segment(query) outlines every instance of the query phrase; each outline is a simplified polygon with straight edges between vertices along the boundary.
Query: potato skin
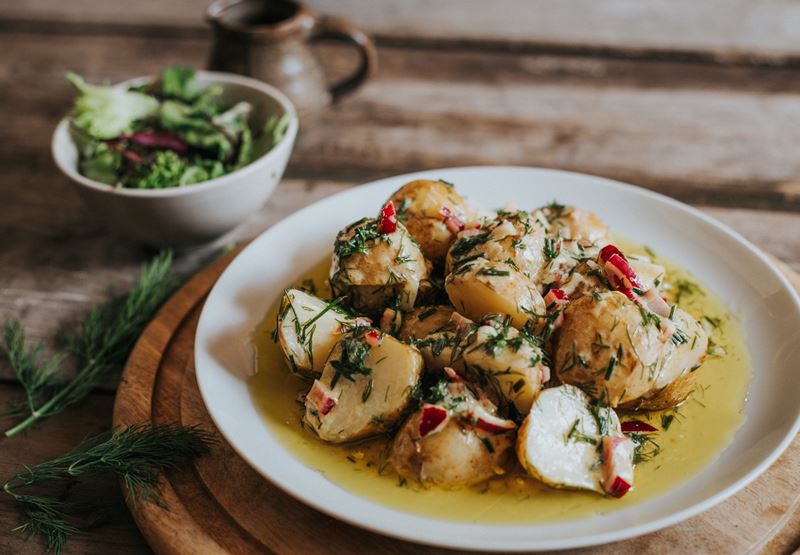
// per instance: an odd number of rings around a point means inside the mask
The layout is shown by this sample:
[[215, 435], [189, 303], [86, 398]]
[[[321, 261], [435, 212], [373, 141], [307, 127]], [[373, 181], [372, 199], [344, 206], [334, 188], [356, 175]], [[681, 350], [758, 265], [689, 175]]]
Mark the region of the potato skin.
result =
[[394, 204], [400, 220], [419, 244], [424, 256], [436, 266], [441, 267], [448, 249], [454, 237], [451, 231], [446, 225], [442, 207], [464, 224], [469, 218], [469, 212], [466, 202], [452, 186], [442, 181], [424, 180], [416, 180], [405, 184], [389, 198]]
[[421, 410], [410, 417], [398, 432], [393, 442], [390, 456], [393, 466], [401, 476], [417, 481], [424, 485], [434, 485], [447, 489], [455, 489], [472, 485], [486, 480], [500, 473], [513, 444], [513, 434], [501, 434], [490, 438], [493, 443], [494, 453], [490, 453], [483, 442], [480, 432], [470, 427], [466, 427], [454, 420], [449, 421], [444, 429], [438, 433], [420, 438], [418, 430]]
[[428, 371], [439, 371], [449, 366], [460, 373], [465, 370], [464, 351], [470, 344], [478, 326], [468, 319], [456, 312], [452, 312], [448, 320], [438, 327], [428, 330], [424, 336], [410, 340], [420, 351], [425, 361], [425, 366]]
[[581, 239], [601, 246], [608, 243], [609, 233], [605, 223], [593, 213], [584, 209], [568, 205], [559, 205], [554, 203], [540, 209], [549, 222], [548, 234], [552, 236], [559, 236], [566, 239], [576, 240]]
[[690, 315], [678, 307], [673, 316], [673, 323], [686, 337], [686, 342], [675, 344], [669, 341], [664, 348], [664, 363], [660, 367], [651, 390], [639, 399], [626, 404], [622, 407], [629, 410], [661, 410], [674, 407], [682, 403], [694, 390], [696, 382], [696, 370], [705, 360], [708, 343], [708, 336], [702, 326]]
[[536, 319], [534, 315], [543, 315], [546, 310], [543, 298], [530, 280], [508, 263], [491, 261], [480, 258], [461, 266], [446, 278], [445, 286], [449, 299], [458, 312], [473, 320], [478, 321], [488, 314], [509, 314], [513, 326], [520, 330], [530, 319]]
[[373, 316], [380, 315], [387, 306], [395, 306], [403, 310], [411, 310], [415, 303], [421, 281], [429, 277], [429, 268], [418, 246], [404, 226], [398, 222], [396, 231], [387, 235], [378, 233], [376, 219], [365, 218], [347, 227], [338, 234], [335, 242], [330, 273], [331, 288], [335, 295], [347, 295], [347, 302], [356, 312]]
[[649, 392], [653, 385], [647, 369], [658, 363], [663, 342], [659, 329], [653, 325], [644, 325], [642, 314], [637, 306], [621, 293], [613, 291], [582, 297], [571, 303], [564, 312], [564, 321], [556, 333], [553, 354], [553, 367], [559, 380], [563, 383], [579, 386], [590, 396], [597, 398], [607, 395], [607, 400], [612, 407], [637, 399]]
[[663, 389], [658, 389], [637, 400], [621, 405], [621, 408], [628, 410], [642, 410], [646, 411], [655, 410], [663, 410], [675, 407], [683, 403], [695, 389], [697, 372], [690, 371], [667, 385]]
[[[564, 312], [564, 320], [556, 335], [554, 347], [554, 368], [560, 382], [581, 387], [590, 396], [605, 400], [613, 407], [648, 410], [671, 407], [685, 399], [694, 384], [692, 372], [704, 361], [707, 337], [701, 326], [688, 313], [676, 308], [673, 319], [659, 318], [636, 305], [621, 293], [614, 291], [583, 297], [571, 303]], [[676, 334], [684, 334], [683, 342], [675, 340]]]
[[435, 330], [447, 324], [455, 310], [452, 306], [440, 305], [434, 306], [424, 306], [416, 308], [403, 317], [403, 322], [398, 335], [401, 340], [406, 341], [416, 339], [423, 339]]
[[471, 388], [462, 382], [439, 383], [437, 388], [443, 396], [430, 402], [448, 411], [447, 421], [442, 429], [422, 436], [420, 432], [420, 422], [425, 405], [409, 417], [395, 436], [390, 449], [389, 460], [401, 476], [417, 481], [425, 486], [434, 485], [448, 489], [463, 487], [481, 482], [500, 473], [514, 442], [515, 430], [500, 432], [490, 432], [479, 429], [473, 423], [469, 414], [474, 410], [480, 408], [492, 415], [496, 415], [496, 407], [485, 399], [479, 401]]

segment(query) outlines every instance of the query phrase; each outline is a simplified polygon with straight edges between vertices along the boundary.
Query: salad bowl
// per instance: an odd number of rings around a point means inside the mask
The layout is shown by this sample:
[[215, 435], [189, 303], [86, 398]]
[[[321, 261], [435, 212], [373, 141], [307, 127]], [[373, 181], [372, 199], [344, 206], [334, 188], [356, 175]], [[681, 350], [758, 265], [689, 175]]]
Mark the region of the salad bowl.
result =
[[[741, 236], [697, 210], [651, 191], [596, 177], [547, 169], [508, 167], [446, 168], [392, 177], [354, 188], [304, 208], [255, 239], [230, 265], [213, 288], [202, 311], [195, 338], [195, 361], [198, 384], [209, 414], [224, 437], [245, 461], [269, 480], [312, 507], [357, 526], [402, 539], [449, 548], [512, 551], [576, 548], [626, 539], [678, 523], [709, 508], [745, 487], [768, 468], [791, 442], [800, 427], [800, 377], [795, 370], [800, 362], [800, 298], [768, 258]], [[285, 288], [329, 256], [336, 232], [355, 220], [371, 214], [400, 186], [415, 179], [439, 179], [454, 183], [467, 200], [492, 207], [510, 202], [519, 207], [535, 207], [554, 201], [588, 207], [611, 224], [615, 233], [649, 247], [691, 273], [718, 296], [741, 323], [752, 364], [752, 377], [742, 411], [745, 418], [728, 445], [710, 462], [669, 489], [653, 497], [591, 515], [544, 522], [532, 515], [523, 523], [497, 523], [478, 515], [470, 522], [457, 522], [447, 516], [427, 516], [366, 498], [329, 479], [323, 470], [307, 465], [281, 442], [275, 424], [260, 415], [249, 384], [253, 367], [250, 335]]]
[[[281, 117], [289, 113], [290, 119], [285, 134], [275, 146], [241, 168], [223, 176], [189, 186], [160, 189], [131, 189], [111, 186], [86, 177], [78, 171], [79, 151], [70, 133], [70, 117], [63, 118], [55, 129], [51, 145], [52, 154], [57, 166], [69, 179], [93, 214], [113, 231], [151, 246], [162, 247], [184, 247], [206, 243], [223, 235], [260, 209], [280, 181], [290, 157], [298, 129], [298, 120], [295, 109], [290, 100], [276, 88], [254, 79], [226, 73], [198, 71], [197, 82], [201, 88], [222, 84], [221, 100], [230, 105], [244, 100], [255, 106], [251, 122], [252, 127], [262, 127], [270, 116]], [[120, 83], [116, 87], [127, 88], [148, 83], [153, 77], [141, 77]]]

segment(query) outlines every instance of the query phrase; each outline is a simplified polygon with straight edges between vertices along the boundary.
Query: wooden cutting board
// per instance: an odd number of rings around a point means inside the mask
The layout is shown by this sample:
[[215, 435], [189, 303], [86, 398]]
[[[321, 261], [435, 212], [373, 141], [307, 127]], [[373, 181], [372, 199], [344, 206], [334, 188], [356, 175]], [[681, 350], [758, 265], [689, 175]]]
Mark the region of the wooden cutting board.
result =
[[[162, 479], [163, 507], [154, 503], [129, 501], [130, 510], [152, 549], [159, 555], [234, 553], [285, 553], [310, 555], [320, 553], [384, 553], [388, 554], [451, 553], [447, 551], [391, 539], [345, 524], [310, 508], [281, 491], [250, 468], [220, 436], [205, 409], [196, 382], [192, 355], [195, 329], [206, 294], [238, 251], [214, 262], [183, 286], [165, 305], [143, 333], [126, 366], [114, 408], [114, 426], [125, 426], [139, 422], [195, 424], [213, 432], [218, 442], [209, 454], [185, 469], [169, 473]], [[711, 553], [765, 553], [790, 552], [800, 541], [800, 438], [796, 440], [770, 469], [746, 489], [718, 506], [676, 526], [626, 541], [581, 551], [599, 554], [674, 552]], [[796, 288], [800, 289], [800, 277], [778, 263]]]

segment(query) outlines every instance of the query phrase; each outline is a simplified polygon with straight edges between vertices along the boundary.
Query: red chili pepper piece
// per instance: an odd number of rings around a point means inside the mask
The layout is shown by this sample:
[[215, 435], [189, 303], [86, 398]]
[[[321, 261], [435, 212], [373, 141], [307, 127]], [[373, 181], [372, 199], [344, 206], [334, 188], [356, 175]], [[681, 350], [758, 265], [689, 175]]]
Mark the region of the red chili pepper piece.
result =
[[364, 335], [365, 341], [369, 346], [373, 347], [377, 347], [382, 341], [382, 336], [380, 332], [374, 329], [367, 331]]
[[618, 248], [611, 244], [610, 244], [603, 247], [600, 252], [598, 257], [601, 262], [606, 262], [614, 253], [624, 258], [624, 255]]
[[419, 433], [422, 438], [440, 428], [448, 416], [448, 411], [441, 407], [434, 405], [424, 405], [422, 412], [419, 427]]
[[608, 491], [609, 495], [616, 498], [620, 498], [626, 494], [630, 490], [631, 485], [621, 477], [617, 476]]
[[378, 225], [378, 229], [381, 234], [389, 234], [395, 232], [397, 228], [397, 216], [393, 201], [388, 201], [382, 208], [380, 214]]

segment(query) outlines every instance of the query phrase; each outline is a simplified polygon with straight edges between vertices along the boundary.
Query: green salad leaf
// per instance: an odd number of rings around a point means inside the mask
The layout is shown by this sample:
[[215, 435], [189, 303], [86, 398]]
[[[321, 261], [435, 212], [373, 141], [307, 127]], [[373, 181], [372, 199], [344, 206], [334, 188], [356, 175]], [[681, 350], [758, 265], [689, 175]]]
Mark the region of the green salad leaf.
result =
[[170, 100], [163, 102], [159, 114], [159, 118], [163, 128], [174, 132], [190, 146], [210, 152], [219, 159], [226, 160], [231, 156], [234, 148], [232, 141], [235, 137], [229, 137], [209, 120], [196, 114], [191, 106]]
[[274, 147], [286, 134], [292, 115], [270, 116], [262, 129], [251, 129], [251, 118], [255, 107], [248, 102], [239, 102], [232, 105], [223, 101], [223, 86], [202, 87], [198, 84], [195, 71], [187, 67], [177, 66], [163, 71], [155, 82], [125, 89], [90, 85], [74, 73], [67, 76], [79, 93], [72, 114], [71, 135], [80, 154], [79, 169], [83, 175], [109, 185], [141, 189], [156, 189], [186, 186], [217, 178], [245, 166]]
[[152, 116], [158, 112], [159, 104], [158, 100], [145, 94], [117, 88], [91, 85], [87, 83], [79, 76], [73, 73], [68, 73], [67, 78], [80, 93], [74, 107], [73, 116], [73, 123], [97, 139], [112, 139], [123, 133], [132, 132], [134, 123], [138, 120]]
[[195, 71], [191, 68], [183, 66], [176, 66], [162, 71], [159, 82], [160, 90], [162, 96], [179, 100], [191, 103], [202, 93], [195, 79]]

